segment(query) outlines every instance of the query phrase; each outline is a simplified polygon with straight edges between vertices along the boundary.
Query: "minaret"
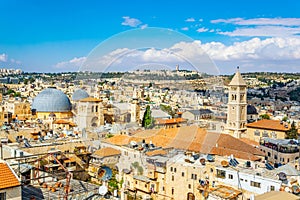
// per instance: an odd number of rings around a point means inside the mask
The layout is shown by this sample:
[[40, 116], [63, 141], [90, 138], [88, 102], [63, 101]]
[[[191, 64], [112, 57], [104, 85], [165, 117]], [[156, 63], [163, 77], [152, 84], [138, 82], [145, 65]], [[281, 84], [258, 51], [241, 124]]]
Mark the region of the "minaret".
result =
[[139, 123], [140, 113], [140, 108], [139, 101], [137, 97], [137, 92], [136, 87], [133, 92], [133, 97], [131, 101], [131, 119], [130, 117], [131, 121], [130, 119], [131, 122], [135, 122]]
[[229, 134], [237, 138], [239, 138], [243, 137], [242, 134], [244, 134], [246, 130], [246, 126], [245, 125], [247, 121], [247, 91], [246, 84], [242, 77], [238, 67], [237, 66], [237, 70], [234, 76], [229, 84], [228, 105], [227, 118], [227, 130]]

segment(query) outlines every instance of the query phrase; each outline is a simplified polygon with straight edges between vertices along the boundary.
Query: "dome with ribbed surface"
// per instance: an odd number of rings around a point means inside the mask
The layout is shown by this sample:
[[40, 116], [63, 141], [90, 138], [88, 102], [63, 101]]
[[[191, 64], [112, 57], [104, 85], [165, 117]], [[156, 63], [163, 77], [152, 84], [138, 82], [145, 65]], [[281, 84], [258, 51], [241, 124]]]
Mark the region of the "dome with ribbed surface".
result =
[[258, 114], [257, 109], [256, 110], [255, 106], [251, 105], [247, 105], [247, 113], [248, 115], [253, 114], [251, 115], [255, 114]]
[[85, 98], [89, 97], [89, 95], [86, 91], [82, 89], [79, 89], [75, 91], [72, 96], [72, 100], [74, 101], [78, 101]]
[[33, 101], [32, 105], [32, 109], [34, 109], [38, 112], [67, 112], [71, 111], [71, 104], [69, 98], [61, 91], [57, 89], [53, 88], [48, 88], [46, 89], [45, 89], [36, 96]]

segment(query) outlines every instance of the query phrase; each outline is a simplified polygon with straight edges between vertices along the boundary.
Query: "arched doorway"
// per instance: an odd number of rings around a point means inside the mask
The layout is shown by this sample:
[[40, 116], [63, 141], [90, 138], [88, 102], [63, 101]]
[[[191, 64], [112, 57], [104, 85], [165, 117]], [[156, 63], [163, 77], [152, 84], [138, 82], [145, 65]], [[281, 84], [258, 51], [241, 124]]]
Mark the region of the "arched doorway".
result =
[[187, 192], [187, 200], [195, 200], [195, 195], [193, 193], [189, 192], [188, 194]]
[[93, 127], [97, 127], [98, 125], [98, 117], [93, 117], [91, 121], [91, 126]]

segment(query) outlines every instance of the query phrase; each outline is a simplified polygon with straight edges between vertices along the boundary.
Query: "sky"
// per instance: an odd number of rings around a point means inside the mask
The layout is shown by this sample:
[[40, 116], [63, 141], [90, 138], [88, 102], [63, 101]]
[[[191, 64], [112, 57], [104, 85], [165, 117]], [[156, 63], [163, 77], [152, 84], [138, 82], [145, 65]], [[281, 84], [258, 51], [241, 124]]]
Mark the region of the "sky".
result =
[[[152, 0], [131, 0], [127, 1], [107, 0], [98, 1], [94, 0], [53, 0], [49, 1], [33, 0], [20, 1], [16, 0], [0, 0], [0, 17], [1, 21], [0, 42], [0, 68], [20, 68], [24, 71], [31, 72], [48, 72], [79, 71], [88, 66], [95, 64], [95, 58], [106, 69], [112, 66], [121, 71], [134, 69], [146, 64], [157, 63], [175, 66], [179, 63], [184, 68], [187, 62], [195, 68], [204, 71], [213, 65], [215, 69], [212, 73], [231, 74], [236, 70], [236, 66], [240, 66], [241, 72], [269, 71], [276, 72], [300, 72], [300, 2], [296, 0], [274, 1], [248, 0], [242, 1], [202, 0], [186, 1], [174, 0], [170, 1]], [[207, 65], [199, 63], [204, 59], [211, 64]], [[203, 51], [207, 56], [203, 58]]]

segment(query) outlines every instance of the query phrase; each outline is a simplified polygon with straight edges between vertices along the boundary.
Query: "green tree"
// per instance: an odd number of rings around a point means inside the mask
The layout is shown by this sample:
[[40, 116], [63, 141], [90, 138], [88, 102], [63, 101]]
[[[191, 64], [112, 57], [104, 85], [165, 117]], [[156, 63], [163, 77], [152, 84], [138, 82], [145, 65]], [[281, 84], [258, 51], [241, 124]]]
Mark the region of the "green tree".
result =
[[294, 120], [291, 125], [291, 128], [287, 131], [286, 135], [286, 139], [298, 139], [298, 132], [295, 125], [295, 124]]
[[21, 97], [21, 93], [20, 92], [16, 92], [15, 94], [14, 92], [14, 97]]
[[14, 94], [16, 92], [12, 89], [9, 89], [7, 92], [8, 96], [10, 94]]
[[286, 121], [284, 122], [288, 121], [288, 117], [286, 116], [285, 115], [282, 119], [282, 121]]
[[263, 114], [259, 116], [261, 117], [259, 118], [264, 119], [270, 119], [270, 116], [267, 114]]
[[142, 123], [142, 127], [149, 128], [151, 128], [153, 124], [153, 120], [151, 114], [150, 106], [148, 105], [147, 104], [146, 110], [143, 117]]
[[146, 95], [148, 96], [144, 99], [149, 102], [151, 101], [149, 100], [151, 100], [149, 95]]

